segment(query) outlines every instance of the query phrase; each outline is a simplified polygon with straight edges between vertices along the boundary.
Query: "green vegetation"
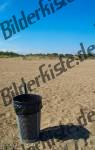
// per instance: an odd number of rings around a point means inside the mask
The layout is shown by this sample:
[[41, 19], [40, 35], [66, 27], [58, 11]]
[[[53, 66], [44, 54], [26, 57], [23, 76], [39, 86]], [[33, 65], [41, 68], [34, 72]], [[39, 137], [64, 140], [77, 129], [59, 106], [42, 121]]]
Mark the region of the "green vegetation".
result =
[[7, 52], [9, 51], [6, 52], [0, 51], [0, 58], [4, 58], [15, 57], [20, 57], [22, 55], [12, 52]]
[[[61, 57], [68, 58], [74, 56], [76, 60], [80, 59], [78, 57], [78, 55], [66, 54], [51, 53], [43, 54], [42, 53], [36, 54], [30, 54], [32, 53], [24, 55], [13, 52], [11, 52], [5, 51], [7, 52], [0, 51], [0, 58], [8, 58], [21, 57], [25, 60], [31, 60], [33, 58], [50, 58], [51, 59]], [[91, 59], [95, 59], [95, 55], [86, 55], [87, 57]], [[83, 56], [82, 55], [81, 53], [81, 56], [82, 57], [85, 57]]]

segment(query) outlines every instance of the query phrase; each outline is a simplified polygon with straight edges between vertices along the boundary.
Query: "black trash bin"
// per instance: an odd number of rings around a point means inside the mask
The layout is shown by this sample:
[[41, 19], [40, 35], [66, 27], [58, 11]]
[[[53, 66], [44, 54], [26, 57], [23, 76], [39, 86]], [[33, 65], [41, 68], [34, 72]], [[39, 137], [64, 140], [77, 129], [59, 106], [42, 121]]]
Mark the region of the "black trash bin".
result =
[[40, 128], [41, 113], [42, 103], [42, 97], [38, 95], [30, 94], [24, 94], [14, 97], [13, 102], [14, 108], [17, 115], [17, 122], [19, 130], [21, 143], [30, 143], [34, 142], [39, 138]]

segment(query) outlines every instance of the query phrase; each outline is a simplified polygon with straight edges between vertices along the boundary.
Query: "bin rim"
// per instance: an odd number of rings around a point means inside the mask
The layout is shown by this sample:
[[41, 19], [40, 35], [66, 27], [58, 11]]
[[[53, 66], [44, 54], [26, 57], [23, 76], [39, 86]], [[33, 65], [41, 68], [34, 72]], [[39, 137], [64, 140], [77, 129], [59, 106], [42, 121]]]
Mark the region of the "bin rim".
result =
[[37, 104], [41, 103], [42, 96], [41, 96], [37, 94], [20, 94], [22, 95], [18, 95], [13, 98], [14, 103], [18, 103], [19, 104], [23, 103], [24, 104], [28, 103], [29, 104], [30, 103]]

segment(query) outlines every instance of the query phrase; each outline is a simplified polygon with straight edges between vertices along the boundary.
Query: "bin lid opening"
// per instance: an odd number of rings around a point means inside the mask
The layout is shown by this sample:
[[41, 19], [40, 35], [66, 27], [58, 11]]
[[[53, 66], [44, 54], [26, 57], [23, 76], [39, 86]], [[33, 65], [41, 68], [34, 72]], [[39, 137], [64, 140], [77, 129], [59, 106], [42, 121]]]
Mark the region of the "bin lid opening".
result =
[[23, 103], [28, 103], [37, 104], [41, 103], [41, 101], [42, 97], [40, 95], [32, 94], [21, 94], [23, 95], [19, 95], [15, 97], [14, 98], [14, 102]]

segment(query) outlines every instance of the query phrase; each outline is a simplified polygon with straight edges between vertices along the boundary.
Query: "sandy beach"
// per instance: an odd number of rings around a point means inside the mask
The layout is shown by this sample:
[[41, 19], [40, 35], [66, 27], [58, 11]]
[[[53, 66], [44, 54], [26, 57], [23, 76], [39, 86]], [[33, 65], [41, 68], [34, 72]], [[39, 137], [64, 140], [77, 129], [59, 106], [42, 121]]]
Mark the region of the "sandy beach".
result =
[[[67, 135], [67, 138], [64, 138], [64, 136], [60, 138], [57, 136], [53, 136], [53, 140], [55, 144], [51, 144], [51, 148], [53, 150], [62, 150], [68, 148], [68, 150], [75, 150], [75, 146], [77, 150], [82, 150], [86, 149], [89, 150], [94, 150], [95, 148], [95, 113], [94, 115], [95, 109], [95, 60], [88, 59], [71, 69], [70, 69], [53, 80], [48, 81], [45, 83], [42, 82], [40, 87], [36, 87], [32, 92], [33, 93], [41, 95], [42, 97], [43, 106], [41, 118], [41, 130], [48, 128], [55, 132], [62, 131], [59, 129], [60, 125], [65, 127], [73, 124], [76, 127], [80, 125], [79, 118], [82, 115], [81, 112], [82, 109], [86, 120], [84, 127], [88, 132], [89, 136], [87, 136], [86, 141], [83, 139], [78, 135], [77, 142], [76, 141], [75, 143], [76, 139], [73, 134], [76, 131], [70, 131], [72, 135], [71, 137]], [[49, 64], [53, 65], [57, 63], [59, 61], [56, 59], [49, 59], [28, 60], [24, 60], [21, 58], [4, 58], [0, 59], [0, 90], [1, 90], [6, 87], [10, 87], [13, 81], [14, 82], [19, 86], [21, 83], [21, 78], [23, 77], [24, 78], [26, 82], [35, 78], [39, 73], [39, 66], [43, 64], [47, 65]], [[5, 106], [4, 105], [1, 95], [0, 96], [0, 145], [1, 147], [8, 144], [11, 145], [15, 145], [15, 149], [18, 150], [23, 149], [20, 143], [18, 134], [18, 130], [16, 120], [16, 115], [13, 108], [12, 104]], [[40, 141], [38, 145], [40, 150], [45, 150], [43, 149], [49, 150], [50, 148], [50, 147], [47, 143], [48, 140], [51, 141], [51, 138], [47, 138], [45, 142]], [[29, 148], [31, 145], [35, 146], [35, 142], [34, 144], [26, 144], [24, 146], [26, 150], [29, 150]], [[84, 124], [84, 122], [83, 117], [81, 123]], [[45, 145], [45, 149], [44, 147], [42, 143], [46, 144]], [[54, 130], [53, 127], [57, 127]], [[92, 114], [88, 113], [93, 113], [93, 116]], [[88, 116], [90, 116], [90, 120], [89, 118]], [[85, 134], [85, 132], [81, 134]], [[31, 149], [33, 149], [33, 147], [30, 148]]]

